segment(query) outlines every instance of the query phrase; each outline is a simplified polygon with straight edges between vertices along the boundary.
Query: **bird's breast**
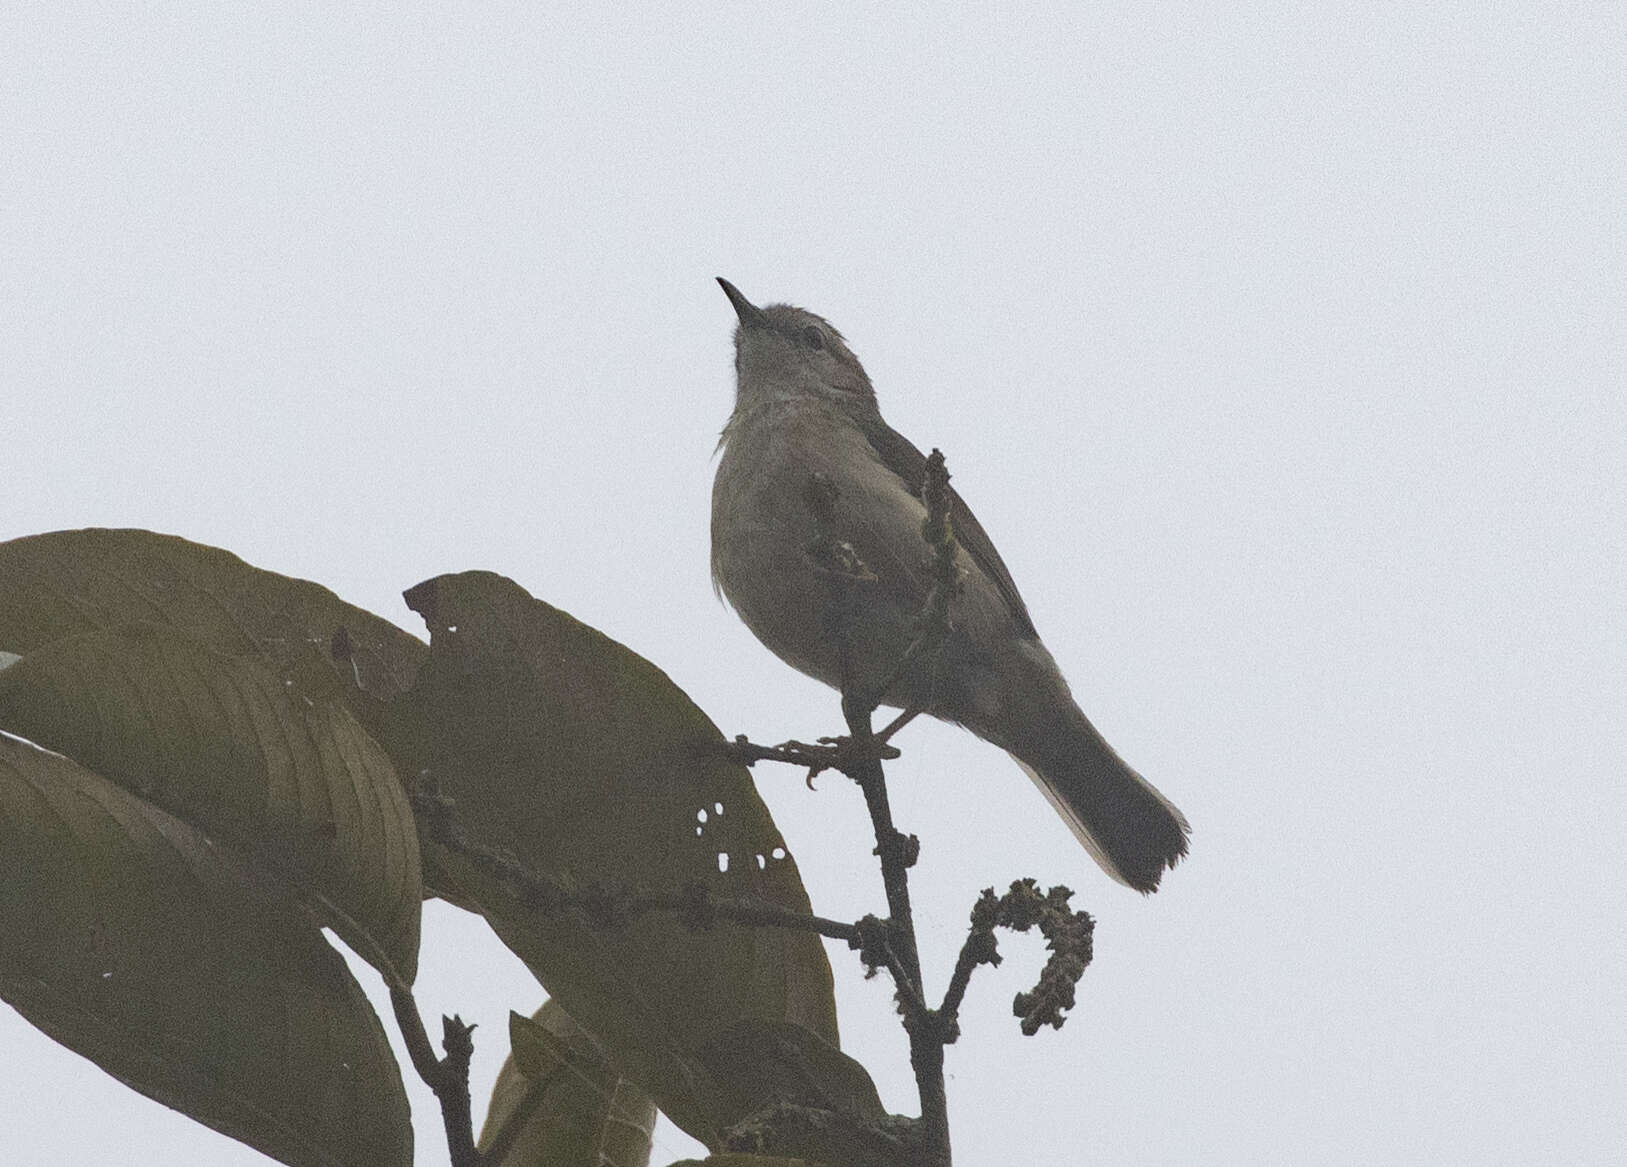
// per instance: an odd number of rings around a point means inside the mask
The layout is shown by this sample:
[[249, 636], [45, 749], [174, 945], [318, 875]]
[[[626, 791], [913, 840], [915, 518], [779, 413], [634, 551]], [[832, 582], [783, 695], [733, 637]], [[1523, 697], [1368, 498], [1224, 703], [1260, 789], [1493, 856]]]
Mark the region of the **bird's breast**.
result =
[[719, 590], [761, 642], [792, 666], [831, 685], [840, 684], [840, 671], [826, 621], [834, 580], [819, 568], [813, 551], [833, 534], [820, 526], [810, 506], [809, 486], [817, 476], [835, 488], [839, 497], [854, 492], [866, 473], [876, 473], [875, 459], [863, 437], [846, 419], [814, 403], [764, 405], [731, 420], [714, 482], [711, 530], [713, 579]]

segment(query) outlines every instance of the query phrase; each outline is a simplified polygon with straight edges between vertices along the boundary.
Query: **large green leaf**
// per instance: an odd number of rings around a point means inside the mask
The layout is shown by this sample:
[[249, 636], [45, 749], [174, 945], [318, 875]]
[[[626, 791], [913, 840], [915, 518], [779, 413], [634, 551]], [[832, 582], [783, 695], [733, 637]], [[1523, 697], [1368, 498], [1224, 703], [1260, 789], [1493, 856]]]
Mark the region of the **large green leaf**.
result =
[[330, 688], [341, 696], [364, 723], [371, 725], [380, 704], [405, 691], [426, 651], [422, 642], [384, 619], [346, 603], [320, 585], [253, 567], [228, 551], [144, 530], [94, 528], [47, 533], [0, 543], [0, 649], [24, 655], [59, 637], [140, 621], [167, 624], [227, 655], [258, 654], [283, 676], [298, 674], [308, 690]]
[[524, 1107], [531, 1108], [502, 1163], [502, 1167], [648, 1167], [657, 1109], [646, 1093], [611, 1068], [600, 1045], [571, 1020], [558, 1003], [550, 999], [530, 1020], [514, 1013], [510, 1018], [511, 1054], [500, 1071], [480, 1139], [481, 1150], [489, 1151], [498, 1134]]
[[279, 678], [253, 657], [227, 658], [160, 624], [135, 624], [50, 641], [0, 673], [0, 727], [70, 757], [273, 870], [302, 891], [352, 947], [390, 976], [410, 983], [416, 970], [421, 894], [418, 842], [412, 813], [389, 759], [341, 702], [321, 695], [309, 696], [293, 678]]
[[[432, 655], [401, 704], [400, 747], [453, 803], [458, 822], [483, 844], [510, 851], [529, 868], [578, 887], [631, 886], [670, 891], [697, 883], [722, 896], [748, 898], [807, 913], [810, 906], [794, 864], [743, 766], [726, 758], [718, 728], [655, 665], [499, 576], [477, 572], [439, 577], [406, 593], [432, 630]], [[811, 933], [719, 923], [707, 932], [691, 931], [669, 915], [647, 915], [620, 929], [590, 925], [568, 913], [544, 913], [520, 905], [490, 874], [443, 852], [441, 861], [502, 937], [573, 1017], [601, 1039], [618, 1068], [645, 1087], [674, 1121], [706, 1143], [759, 1102], [752, 1083], [772, 1079], [736, 1056], [713, 1057], [714, 1043], [742, 1019], [795, 1023], [834, 1046], [836, 1030], [830, 971], [820, 941]]]
[[[226, 655], [254, 655], [282, 677], [294, 679], [306, 692], [338, 695], [370, 731], [375, 728], [385, 703], [405, 690], [428, 651], [426, 644], [388, 621], [347, 603], [319, 584], [254, 567], [225, 550], [146, 530], [89, 528], [35, 535], [0, 543], [0, 661], [6, 652], [23, 654], [61, 637], [141, 621], [166, 624]], [[425, 869], [426, 892], [456, 898], [444, 879]]]
[[410, 1167], [413, 1145], [406, 1096], [382, 1027], [339, 955], [327, 944], [280, 882], [241, 860], [191, 827], [68, 759], [0, 734], [0, 995], [44, 1031], [136, 1089], [284, 1162], [315, 1167]]

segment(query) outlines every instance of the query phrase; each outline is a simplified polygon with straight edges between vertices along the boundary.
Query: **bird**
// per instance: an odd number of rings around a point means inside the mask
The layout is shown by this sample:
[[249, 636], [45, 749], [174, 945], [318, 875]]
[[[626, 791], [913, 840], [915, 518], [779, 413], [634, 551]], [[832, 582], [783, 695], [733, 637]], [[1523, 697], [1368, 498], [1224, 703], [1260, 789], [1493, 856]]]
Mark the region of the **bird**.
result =
[[[839, 331], [819, 315], [785, 303], [756, 307], [729, 280], [717, 277], [735, 312], [735, 401], [720, 439], [711, 510], [711, 568], [715, 587], [759, 641], [794, 669], [847, 693], [886, 685], [881, 704], [920, 711], [957, 725], [1007, 752], [1031, 778], [1106, 874], [1143, 894], [1155, 891], [1164, 872], [1188, 853], [1189, 824], [1170, 800], [1119, 757], [1075, 702], [1060, 669], [1042, 642], [1006, 564], [964, 500], [950, 487], [949, 508], [960, 585], [949, 607], [948, 631], [937, 650], [899, 666], [919, 632], [921, 614], [933, 584], [933, 550], [921, 533], [928, 509], [920, 496], [928, 458], [883, 420], [871, 380]], [[831, 567], [814, 552], [820, 545], [843, 547], [856, 562], [856, 581], [847, 589], [839, 624], [831, 619]], [[825, 507], [810, 505], [811, 482], [824, 489]]]

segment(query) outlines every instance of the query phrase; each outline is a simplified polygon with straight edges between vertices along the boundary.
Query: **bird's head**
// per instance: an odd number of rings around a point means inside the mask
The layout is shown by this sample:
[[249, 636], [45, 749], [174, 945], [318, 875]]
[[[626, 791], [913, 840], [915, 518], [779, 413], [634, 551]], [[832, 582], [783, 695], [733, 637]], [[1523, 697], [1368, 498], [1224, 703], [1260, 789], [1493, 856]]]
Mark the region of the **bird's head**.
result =
[[734, 285], [719, 276], [718, 281], [740, 318], [735, 334], [737, 383], [736, 411], [764, 403], [812, 397], [827, 400], [851, 413], [875, 409], [875, 397], [869, 378], [840, 333], [828, 321], [808, 311], [787, 304], [753, 305]]

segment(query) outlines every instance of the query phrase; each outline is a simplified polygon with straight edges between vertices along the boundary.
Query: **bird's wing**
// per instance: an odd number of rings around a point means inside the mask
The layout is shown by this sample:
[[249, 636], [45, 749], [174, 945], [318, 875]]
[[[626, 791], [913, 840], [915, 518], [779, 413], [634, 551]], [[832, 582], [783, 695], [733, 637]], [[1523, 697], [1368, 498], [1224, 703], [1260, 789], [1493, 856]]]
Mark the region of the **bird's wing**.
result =
[[[995, 586], [1021, 632], [1028, 637], [1037, 639], [1037, 634], [1023, 600], [1006, 566], [978, 520], [958, 493], [950, 487], [950, 521], [953, 534], [979, 569]], [[912, 495], [919, 496], [924, 481], [927, 457], [906, 438], [889, 427], [877, 415], [872, 422], [869, 418], [860, 421], [860, 427], [883, 464], [900, 479]]]

